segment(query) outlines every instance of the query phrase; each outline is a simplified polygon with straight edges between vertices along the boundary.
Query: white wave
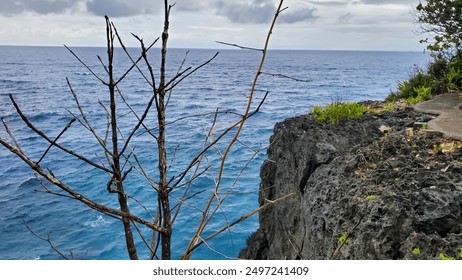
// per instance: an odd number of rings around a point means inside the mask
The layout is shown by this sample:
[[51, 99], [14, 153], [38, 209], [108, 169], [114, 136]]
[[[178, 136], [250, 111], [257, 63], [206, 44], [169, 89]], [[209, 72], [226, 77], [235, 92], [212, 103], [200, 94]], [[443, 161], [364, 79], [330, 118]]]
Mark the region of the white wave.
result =
[[97, 227], [101, 227], [111, 223], [111, 222], [105, 220], [103, 216], [102, 215], [98, 216], [96, 220], [84, 222], [84, 226], [89, 227], [95, 228]]

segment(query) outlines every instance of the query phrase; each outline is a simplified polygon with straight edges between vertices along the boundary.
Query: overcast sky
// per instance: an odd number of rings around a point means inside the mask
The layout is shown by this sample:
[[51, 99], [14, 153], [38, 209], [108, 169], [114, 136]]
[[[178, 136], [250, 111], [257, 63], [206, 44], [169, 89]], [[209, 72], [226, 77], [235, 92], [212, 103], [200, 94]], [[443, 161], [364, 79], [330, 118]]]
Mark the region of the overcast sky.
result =
[[[285, 0], [284, 5], [290, 7], [280, 17], [271, 42], [271, 48], [288, 49], [374, 50], [387, 50], [422, 51], [425, 47], [419, 44], [420, 35], [415, 34], [419, 27], [413, 21], [412, 10], [420, 0]], [[0, 0], [0, 45], [54, 45], [87, 46], [104, 46], [105, 34], [104, 14], [110, 16], [128, 45], [136, 45], [130, 34], [132, 32], [149, 41], [159, 36], [162, 29], [163, 0]], [[176, 0], [171, 17], [170, 45], [174, 47], [191, 48], [224, 48], [214, 42], [221, 41], [254, 47], [261, 47], [272, 17], [279, 0]]]

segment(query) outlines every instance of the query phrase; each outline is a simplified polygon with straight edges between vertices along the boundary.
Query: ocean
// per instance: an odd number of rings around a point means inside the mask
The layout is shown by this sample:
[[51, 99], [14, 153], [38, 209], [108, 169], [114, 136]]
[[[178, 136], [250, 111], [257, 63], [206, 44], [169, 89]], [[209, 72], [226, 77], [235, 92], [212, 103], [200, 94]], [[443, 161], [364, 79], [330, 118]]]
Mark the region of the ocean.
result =
[[[423, 68], [431, 60], [427, 54], [416, 52], [330, 51], [295, 51], [273, 50], [268, 53], [267, 61], [256, 90], [254, 110], [267, 92], [267, 98], [259, 112], [249, 119], [227, 160], [221, 189], [219, 194], [222, 204], [206, 229], [205, 236], [258, 207], [259, 172], [275, 124], [287, 118], [308, 113], [313, 106], [326, 104], [332, 101], [349, 101], [382, 100], [397, 87], [398, 81], [408, 79], [419, 67]], [[43, 188], [30, 169], [1, 145], [0, 150], [0, 247], [0, 259], [60, 259], [47, 242], [51, 241], [56, 248], [68, 257], [79, 259], [123, 260], [128, 258], [121, 222], [94, 211], [74, 200], [44, 193]], [[65, 47], [27, 47], [1, 46], [0, 51], [0, 116], [5, 120], [22, 149], [31, 159], [38, 160], [49, 146], [28, 128], [16, 113], [7, 95], [12, 94], [23, 111], [35, 125], [53, 138], [57, 136], [74, 114], [79, 115], [65, 78], [70, 81], [89, 120], [100, 135], [104, 135], [107, 117], [103, 106], [108, 104], [107, 90]], [[173, 90], [167, 111], [167, 142], [170, 177], [176, 178], [203, 146], [210, 131], [216, 136], [237, 119], [237, 115], [243, 112], [252, 81], [258, 66], [260, 56], [258, 52], [234, 49], [223, 50], [169, 49], [167, 74], [173, 78], [184, 61], [183, 68], [196, 67], [219, 52], [216, 59], [187, 78]], [[204, 204], [210, 195], [217, 173], [217, 162], [224, 150], [226, 141], [205, 156], [199, 169], [204, 174], [191, 184], [187, 197], [175, 222], [172, 243], [173, 259], [181, 256], [196, 227]], [[41, 163], [70, 186], [97, 201], [117, 208], [117, 196], [106, 191], [108, 176], [52, 147]], [[258, 217], [254, 216], [220, 235], [198, 248], [192, 255], [193, 259], [219, 259], [236, 258], [247, 237], [258, 228]], [[137, 169], [126, 177], [126, 191], [137, 200], [130, 200], [131, 211], [149, 220], [157, 208], [155, 193]], [[104, 162], [104, 156], [99, 145], [83, 126], [76, 122], [58, 142], [92, 159]], [[151, 93], [148, 84], [138, 72], [134, 69], [120, 85], [121, 92], [134, 111], [141, 113]], [[142, 130], [135, 135], [132, 146], [150, 178], [155, 181], [156, 152], [154, 139]], [[96, 57], [106, 58], [105, 48], [71, 48], [98, 75], [104, 77], [105, 71]], [[119, 129], [124, 136], [136, 120], [124, 104], [119, 103]], [[115, 72], [120, 76], [129, 66], [129, 58], [118, 48], [115, 54]], [[150, 256], [141, 238], [137, 237], [140, 258], [146, 259]], [[172, 206], [179, 202], [184, 192], [183, 187], [172, 192]], [[152, 49], [149, 54], [153, 66], [158, 67], [159, 49]], [[155, 113], [148, 114], [146, 125], [151, 129], [156, 130]], [[0, 129], [0, 137], [11, 140], [2, 125]], [[150, 239], [149, 232], [140, 226], [140, 231]], [[138, 49], [130, 49], [130, 54], [139, 55]], [[215, 110], [221, 111], [214, 124]]]

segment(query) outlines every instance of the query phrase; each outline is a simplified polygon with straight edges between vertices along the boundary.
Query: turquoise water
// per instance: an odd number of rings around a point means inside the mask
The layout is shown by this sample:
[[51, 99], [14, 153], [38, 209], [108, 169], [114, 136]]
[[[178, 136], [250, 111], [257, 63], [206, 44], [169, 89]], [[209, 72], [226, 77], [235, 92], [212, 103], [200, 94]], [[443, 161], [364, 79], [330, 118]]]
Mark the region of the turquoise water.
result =
[[[311, 106], [337, 101], [381, 100], [394, 90], [398, 81], [407, 79], [417, 66], [423, 67], [430, 60], [426, 54], [409, 52], [291, 51], [270, 51], [264, 72], [291, 76], [303, 82], [262, 74], [256, 93], [254, 109], [267, 91], [268, 97], [260, 112], [251, 119], [239, 138], [242, 143], [235, 144], [227, 161], [220, 197], [226, 199], [205, 232], [210, 233], [258, 207], [259, 169], [265, 157], [265, 151], [275, 123], [289, 117], [309, 112]], [[31, 171], [4, 148], [0, 147], [0, 233], [0, 259], [60, 259], [47, 243], [34, 236], [26, 227], [24, 222], [40, 237], [50, 237], [56, 247], [64, 253], [80, 259], [127, 259], [121, 223], [69, 199], [45, 194]], [[98, 133], [104, 135], [106, 115], [98, 100], [107, 105], [108, 97], [102, 84], [63, 47], [0, 47], [0, 114], [7, 122], [24, 151], [33, 159], [37, 160], [48, 146], [22, 123], [8, 98], [10, 92], [36, 126], [55, 137], [72, 117], [69, 112], [78, 113], [66, 82], [67, 76], [79, 96], [81, 104]], [[213, 121], [213, 115], [209, 114], [217, 109], [228, 112], [219, 116], [214, 128], [215, 136], [236, 119], [235, 114], [242, 112], [259, 59], [259, 53], [239, 50], [221, 50], [217, 58], [174, 89], [167, 113], [169, 122], [199, 113], [201, 117], [189, 118], [169, 124], [167, 134], [169, 160], [174, 159], [169, 176], [177, 176], [201, 148]], [[61, 177], [65, 183], [97, 201], [117, 207], [116, 197], [106, 191], [107, 175], [52, 148], [42, 163]], [[212, 152], [202, 161], [201, 169], [210, 164], [211, 168], [192, 184], [188, 195], [196, 194], [183, 206], [175, 224], [173, 238], [173, 254], [176, 259], [182, 254], [198, 222], [204, 203], [209, 197], [217, 172], [218, 153]], [[193, 253], [193, 259], [220, 259], [237, 256], [246, 239], [258, 226], [258, 217], [253, 217], [214, 239]], [[156, 204], [155, 193], [138, 172], [134, 171], [127, 177], [126, 190], [147, 208], [142, 207], [134, 200], [130, 201], [132, 212], [149, 219], [146, 209], [155, 214]], [[88, 131], [76, 124], [59, 140], [62, 144], [96, 160], [104, 158], [99, 145]], [[120, 87], [133, 109], [140, 114], [151, 94], [144, 79], [135, 70]], [[140, 132], [134, 139], [133, 146], [149, 175], [155, 180], [156, 151], [153, 139]], [[95, 55], [105, 56], [105, 50], [98, 48], [74, 48], [75, 52], [100, 76], [105, 73]], [[190, 50], [184, 66], [197, 66], [214, 55], [216, 50]], [[172, 77], [185, 57], [186, 50], [172, 49], [169, 54], [168, 76]], [[120, 130], [125, 131], [136, 121], [127, 108], [121, 105]], [[128, 67], [128, 60], [121, 50], [117, 50], [115, 60], [119, 74]], [[183, 188], [172, 192], [172, 205], [183, 195]], [[138, 237], [141, 258], [147, 258], [149, 254]], [[148, 115], [147, 125], [155, 130], [155, 114]], [[158, 60], [158, 50], [149, 53], [154, 65]], [[0, 137], [9, 138], [2, 126]], [[224, 151], [223, 144], [218, 146], [219, 153]], [[254, 158], [254, 150], [262, 150]]]

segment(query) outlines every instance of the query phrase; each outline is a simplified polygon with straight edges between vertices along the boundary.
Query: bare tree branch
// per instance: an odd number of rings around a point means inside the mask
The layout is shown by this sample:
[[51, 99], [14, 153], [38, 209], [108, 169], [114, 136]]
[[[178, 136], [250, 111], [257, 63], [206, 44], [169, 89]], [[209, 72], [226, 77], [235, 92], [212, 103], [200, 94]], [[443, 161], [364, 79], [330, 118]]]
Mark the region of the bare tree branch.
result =
[[[270, 206], [272, 206], [285, 200], [295, 195], [295, 193], [291, 193], [272, 201], [267, 201], [267, 203], [261, 206], [255, 210], [248, 213], [242, 216], [231, 223], [228, 224], [214, 233], [204, 238], [201, 238], [202, 240], [207, 241], [212, 239], [231, 228], [237, 224], [242, 222], [256, 214], [264, 210]], [[185, 253], [185, 257], [198, 247], [203, 244], [203, 241], [199, 241], [192, 247], [187, 251]]]
[[83, 119], [85, 124], [84, 127], [89, 130], [100, 145], [105, 151], [105, 152], [111, 156], [113, 156], [113, 155], [108, 149], [106, 145], [106, 143], [96, 132], [89, 121], [79, 101], [77, 94], [74, 90], [68, 78], [66, 78], [67, 83], [74, 100], [82, 118]]
[[[17, 113], [19, 114], [21, 118], [28, 127], [41, 137], [50, 143], [53, 143], [53, 140], [52, 140], [44, 133], [35, 127], [23, 113], [16, 102], [15, 101], [12, 95], [10, 94], [9, 96], [15, 108]], [[71, 150], [68, 149], [57, 143], [54, 143], [54, 147], [55, 146], [68, 154], [73, 156], [85, 162], [90, 165], [106, 172], [111, 173], [112, 171], [103, 166], [97, 164], [83, 156], [76, 153]]]
[[68, 46], [64, 45], [64, 46], [79, 62], [97, 79], [98, 79], [102, 84], [107, 85], [109, 84], [106, 82], [97, 75], [93, 70], [74, 53]]
[[65, 260], [69, 260], [69, 258], [64, 255], [61, 251], [57, 249], [51, 241], [50, 235], [49, 234], [47, 238], [44, 238], [36, 234], [29, 226], [26, 222], [24, 219], [23, 222], [28, 231], [32, 233], [35, 237], [39, 239], [47, 242], [53, 250], [54, 251]]
[[257, 83], [259, 77], [263, 68], [271, 35], [276, 22], [277, 18], [282, 10], [283, 0], [281, 0], [269, 29], [263, 50], [261, 59], [260, 64], [254, 78], [248, 99], [247, 105], [245, 109], [244, 117], [238, 126], [233, 138], [229, 143], [226, 149], [222, 158], [219, 170], [217, 184], [215, 185], [215, 189], [206, 206], [197, 230], [190, 242], [186, 250], [186, 252], [182, 257], [182, 259], [189, 259], [192, 251], [191, 249], [197, 244], [199, 243], [199, 238], [204, 230], [207, 224], [208, 217], [209, 211], [214, 200], [219, 190], [222, 176], [227, 157], [233, 145], [237, 140], [243, 127], [248, 115], [249, 115], [253, 99], [253, 96]]
[[215, 41], [216, 43], [225, 45], [234, 47], [246, 50], [249, 50], [262, 52], [265, 50], [256, 48], [242, 46], [240, 45], [229, 43], [224, 42], [220, 41]]
[[0, 138], [0, 143], [17, 156], [33, 170], [49, 182], [67, 193], [75, 199], [83, 203], [92, 209], [107, 215], [109, 214], [123, 218], [126, 218], [130, 220], [146, 226], [156, 231], [163, 232], [164, 230], [163, 228], [151, 223], [129, 213], [125, 213], [107, 206], [97, 203], [89, 199], [68, 186], [49, 172], [46, 171], [29, 158], [23, 153], [18, 149], [7, 142], [4, 139]]
[[73, 118], [66, 126], [58, 135], [55, 139], [49, 146], [43, 154], [41, 158], [37, 161], [37, 164], [39, 164], [43, 159], [49, 151], [55, 144], [59, 139], [70, 127], [76, 120], [76, 118]]
[[282, 74], [274, 73], [265, 72], [261, 72], [261, 74], [270, 76], [275, 77], [287, 79], [299, 82], [312, 82], [309, 80], [300, 79], [293, 77]]

